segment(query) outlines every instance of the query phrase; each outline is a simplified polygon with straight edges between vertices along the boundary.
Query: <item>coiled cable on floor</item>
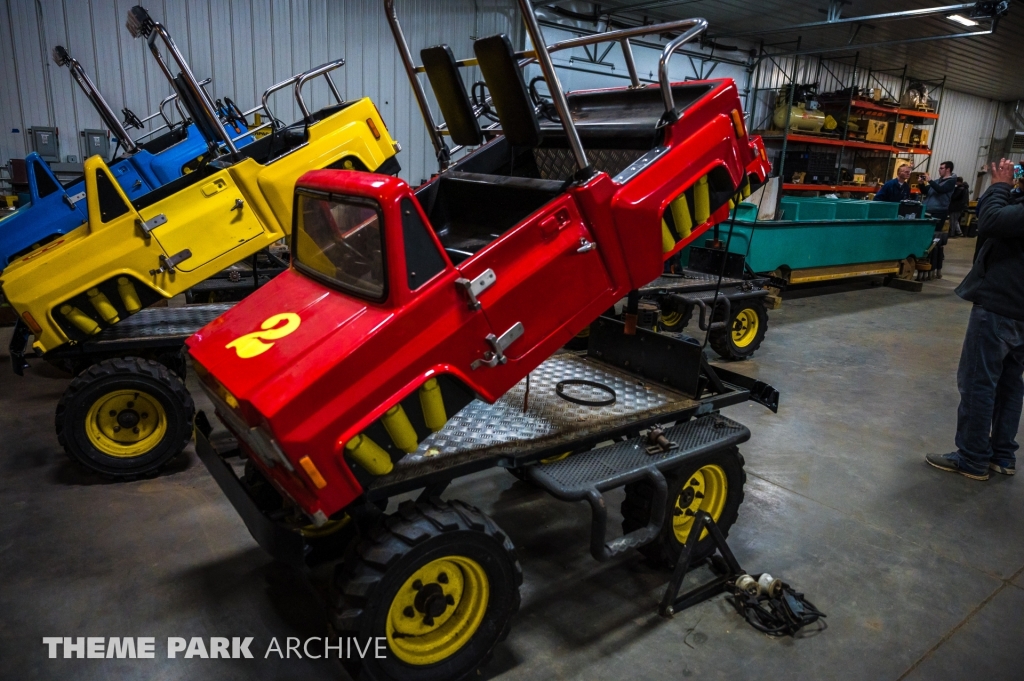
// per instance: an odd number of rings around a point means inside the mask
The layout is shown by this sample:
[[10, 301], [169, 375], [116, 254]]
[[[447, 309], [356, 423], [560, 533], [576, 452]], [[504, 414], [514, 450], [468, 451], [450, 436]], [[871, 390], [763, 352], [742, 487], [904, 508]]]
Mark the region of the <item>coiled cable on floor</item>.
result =
[[729, 584], [729, 589], [732, 593], [732, 601], [738, 612], [756, 629], [770, 636], [793, 636], [805, 626], [821, 621], [821, 630], [827, 627], [826, 623], [821, 619], [827, 616], [815, 607], [810, 601], [787, 584], [780, 582], [780, 587], [772, 597], [762, 589], [751, 589], [740, 585], [742, 577]]

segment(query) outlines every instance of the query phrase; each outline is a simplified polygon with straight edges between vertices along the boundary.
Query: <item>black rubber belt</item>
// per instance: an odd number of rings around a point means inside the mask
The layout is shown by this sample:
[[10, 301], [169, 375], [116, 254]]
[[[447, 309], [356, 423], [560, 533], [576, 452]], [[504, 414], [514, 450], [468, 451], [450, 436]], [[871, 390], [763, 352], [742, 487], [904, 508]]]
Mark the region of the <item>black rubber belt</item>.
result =
[[[598, 382], [580, 379], [569, 379], [557, 382], [555, 392], [561, 398], [575, 404], [591, 407], [600, 407], [612, 405], [616, 402], [617, 396], [615, 390], [608, 386]], [[580, 385], [591, 387], [604, 391], [610, 394], [610, 398], [603, 400], [587, 400], [570, 396], [564, 393], [564, 386]]]

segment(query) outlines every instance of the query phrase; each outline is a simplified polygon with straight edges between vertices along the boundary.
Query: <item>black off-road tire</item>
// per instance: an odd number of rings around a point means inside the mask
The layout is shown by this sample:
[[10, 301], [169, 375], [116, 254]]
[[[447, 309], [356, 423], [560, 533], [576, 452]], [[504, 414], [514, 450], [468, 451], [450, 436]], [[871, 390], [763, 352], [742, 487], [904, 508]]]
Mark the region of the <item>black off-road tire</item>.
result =
[[661, 318], [659, 325], [659, 330], [671, 333], [681, 332], [688, 324], [692, 317], [693, 310], [693, 306], [686, 306], [683, 311], [679, 311], [673, 306], [666, 302], [662, 302]]
[[[311, 567], [328, 561], [334, 561], [343, 557], [349, 547], [357, 538], [356, 524], [349, 517], [342, 520], [333, 521], [322, 527], [300, 523], [288, 523], [293, 530], [302, 536], [306, 546], [304, 558], [306, 565]], [[284, 499], [251, 460], [246, 461], [241, 479], [242, 484], [260, 511], [275, 521], [284, 517], [289, 509], [285, 508]], [[298, 515], [297, 509], [292, 509], [292, 515]]]
[[474, 677], [489, 658], [495, 646], [507, 636], [513, 616], [519, 608], [522, 573], [512, 542], [488, 516], [464, 502], [435, 499], [428, 502], [405, 502], [361, 541], [354, 554], [337, 567], [330, 597], [330, 623], [334, 636], [358, 640], [364, 647], [367, 640], [386, 636], [389, 610], [398, 591], [418, 569], [434, 560], [448, 556], [462, 556], [476, 561], [487, 574], [489, 597], [483, 619], [472, 638], [447, 658], [432, 664], [420, 666], [401, 661], [388, 644], [384, 659], [366, 658], [342, 659], [343, 663], [354, 679], [380, 681], [455, 681]]
[[[730, 315], [726, 328], [719, 331], [714, 331], [710, 334], [709, 343], [714, 351], [724, 359], [733, 361], [746, 359], [752, 356], [761, 345], [768, 329], [768, 314], [763, 298], [752, 298], [733, 302], [731, 306]], [[752, 315], [756, 320], [757, 326], [750, 339], [738, 345], [734, 338], [733, 331], [740, 322], [741, 315]], [[718, 306], [713, 316], [713, 321], [722, 321], [724, 317], [724, 306]]]
[[589, 343], [589, 339], [591, 328], [589, 325], [587, 327], [567, 342], [564, 347], [569, 350], [578, 352], [587, 350]]
[[[195, 409], [193, 400], [181, 380], [159, 362], [133, 357], [110, 359], [90, 366], [73, 380], [58, 403], [55, 416], [55, 425], [58, 441], [71, 459], [91, 470], [112, 478], [129, 480], [154, 474], [182, 451], [192, 439]], [[158, 402], [166, 420], [166, 429], [162, 436], [144, 451], [132, 456], [114, 456], [99, 449], [87, 433], [86, 422], [90, 410], [97, 401], [116, 391], [137, 391], [145, 394]]]
[[[676, 538], [672, 523], [676, 510], [676, 501], [695, 473], [704, 466], [717, 465], [726, 473], [727, 493], [724, 509], [715, 521], [724, 536], [728, 535], [730, 528], [737, 521], [739, 508], [743, 501], [745, 480], [744, 459], [736, 447], [730, 447], [688, 460], [681, 466], [665, 473], [668, 489], [668, 499], [664, 526], [660, 534], [653, 542], [638, 549], [653, 566], [673, 568], [684, 545]], [[623, 533], [627, 533], [646, 526], [650, 519], [655, 489], [647, 480], [625, 485], [626, 495], [621, 507]], [[700, 541], [692, 557], [693, 563], [703, 559], [714, 553], [715, 545], [708, 534]]]

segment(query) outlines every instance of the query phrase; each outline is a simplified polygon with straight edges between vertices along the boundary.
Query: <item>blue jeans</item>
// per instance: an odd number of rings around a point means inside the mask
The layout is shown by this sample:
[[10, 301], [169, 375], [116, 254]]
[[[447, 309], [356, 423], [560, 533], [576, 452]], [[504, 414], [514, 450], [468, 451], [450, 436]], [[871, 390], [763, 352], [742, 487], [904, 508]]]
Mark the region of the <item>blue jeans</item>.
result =
[[956, 444], [960, 467], [968, 472], [979, 474], [986, 472], [990, 462], [1006, 466], [1015, 465], [1016, 440], [1024, 399], [1024, 323], [987, 311], [979, 305], [973, 305], [960, 359], [957, 380], [961, 399], [957, 416]]

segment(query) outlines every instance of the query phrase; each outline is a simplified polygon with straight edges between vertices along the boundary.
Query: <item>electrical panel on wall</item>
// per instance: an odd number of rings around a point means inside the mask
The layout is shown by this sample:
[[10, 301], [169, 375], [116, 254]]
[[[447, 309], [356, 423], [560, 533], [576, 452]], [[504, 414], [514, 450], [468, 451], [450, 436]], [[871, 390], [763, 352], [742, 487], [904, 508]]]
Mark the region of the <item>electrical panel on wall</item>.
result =
[[108, 133], [106, 130], [91, 129], [86, 129], [81, 132], [83, 152], [82, 158], [86, 159], [94, 155], [98, 155], [105, 160], [109, 157], [110, 147]]
[[43, 160], [52, 163], [56, 163], [60, 162], [58, 134], [58, 129], [53, 127], [42, 127], [34, 126], [28, 130], [30, 141], [30, 148], [34, 151], [38, 153]]

